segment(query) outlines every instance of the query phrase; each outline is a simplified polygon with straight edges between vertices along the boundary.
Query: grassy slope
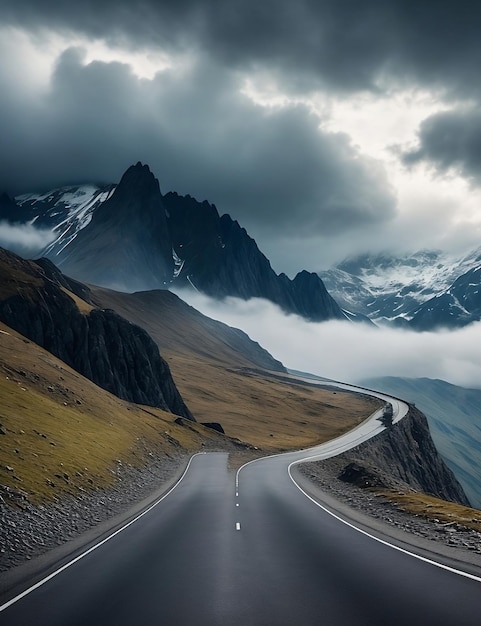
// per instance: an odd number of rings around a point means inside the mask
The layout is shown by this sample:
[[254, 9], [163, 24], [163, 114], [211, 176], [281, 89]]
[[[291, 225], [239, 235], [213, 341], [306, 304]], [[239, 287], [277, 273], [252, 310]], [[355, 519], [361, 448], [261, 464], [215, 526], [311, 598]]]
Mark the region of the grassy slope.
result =
[[96, 386], [34, 343], [28, 341], [4, 325], [0, 323], [0, 423], [5, 434], [0, 435], [0, 484], [27, 492], [31, 501], [37, 503], [65, 493], [77, 494], [79, 490], [110, 484], [114, 479], [113, 471], [120, 459], [122, 463], [143, 464], [152, 455], [172, 455], [179, 451], [198, 449], [203, 440], [222, 440], [216, 433], [194, 424], [189, 428], [176, 425], [172, 414], [148, 407], [148, 409], [121, 400]]
[[270, 376], [268, 372], [254, 371], [258, 366], [249, 353], [233, 349], [219, 324], [202, 315], [168, 292], [157, 291], [126, 294], [95, 288], [93, 294], [103, 307], [114, 309], [123, 316], [146, 329], [159, 346], [162, 355], [167, 359], [178, 387], [187, 404], [199, 421], [220, 421], [227, 435], [246, 441], [268, 452], [309, 446], [332, 438], [351, 428], [370, 415], [379, 404], [376, 400], [351, 393], [342, 393], [296, 383], [286, 375], [284, 380]]
[[[0, 325], [0, 493], [7, 494], [4, 487], [25, 491], [30, 501], [38, 503], [115, 481], [115, 469], [118, 463], [142, 464], [155, 458], [199, 449], [205, 443], [233, 450], [233, 444], [217, 433], [198, 424], [177, 425], [173, 414], [123, 401], [96, 386], [47, 352], [4, 325]], [[228, 435], [247, 442], [267, 453], [290, 448], [304, 447], [332, 438], [363, 420], [374, 410], [374, 401], [352, 394], [341, 394], [271, 377], [268, 372], [256, 373], [252, 368], [280, 366], [245, 337], [200, 314], [173, 295], [165, 292], [152, 292], [131, 295], [93, 289], [101, 307], [115, 309], [118, 313], [145, 328], [158, 344], [162, 355], [168, 360], [178, 387], [199, 421], [220, 421]], [[35, 265], [0, 250], [0, 298], [5, 299], [20, 293], [35, 300], [36, 289], [44, 283], [43, 272]], [[92, 307], [73, 294], [67, 292], [82, 313], [87, 315]]]

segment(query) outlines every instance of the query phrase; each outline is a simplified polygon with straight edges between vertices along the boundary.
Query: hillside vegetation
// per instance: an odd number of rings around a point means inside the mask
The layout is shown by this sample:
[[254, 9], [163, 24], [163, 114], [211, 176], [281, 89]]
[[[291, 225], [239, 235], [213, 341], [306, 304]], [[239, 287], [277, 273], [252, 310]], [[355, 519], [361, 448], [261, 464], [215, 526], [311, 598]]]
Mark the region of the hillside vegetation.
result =
[[[293, 377], [280, 375], [284, 368], [245, 335], [201, 314], [172, 293], [165, 291], [155, 291], [126, 294], [105, 289], [92, 288], [92, 296], [101, 306], [113, 308], [121, 315], [145, 329], [158, 345], [161, 353], [167, 360], [181, 394], [198, 421], [217, 421], [222, 424], [227, 435], [246, 441], [268, 452], [311, 446], [342, 434], [368, 417], [382, 403], [374, 398], [348, 392], [336, 392], [326, 388], [298, 383]], [[273, 375], [272, 369], [276, 366], [278, 371]]]
[[[206, 447], [259, 455], [316, 444], [335, 437], [368, 417], [378, 405], [378, 401], [352, 393], [343, 393], [295, 382], [275, 359], [243, 333], [201, 315], [172, 293], [160, 291], [125, 294], [86, 286], [62, 276], [51, 263], [25, 261], [3, 250], [0, 256], [0, 314], [12, 323], [0, 322], [0, 495], [7, 501], [40, 503], [114, 483], [122, 464], [144, 466], [159, 460], [178, 459]], [[146, 381], [141, 363], [149, 365], [165, 357], [165, 366], [150, 369], [152, 384], [161, 385], [164, 373], [179, 400], [168, 406], [145, 406], [132, 401], [138, 392], [137, 383]], [[86, 371], [93, 371], [90, 380], [74, 369], [79, 351], [85, 351], [84, 342], [90, 344]], [[114, 395], [116, 386], [99, 386], [103, 380], [117, 380], [123, 376], [122, 399]], [[33, 341], [34, 337], [70, 359], [70, 366]], [[95, 317], [117, 320], [92, 334]], [[220, 422], [226, 432], [224, 436], [199, 422]], [[75, 347], [77, 328], [84, 329], [85, 340]], [[184, 399], [190, 410], [180, 419], [175, 407], [184, 408]], [[148, 354], [135, 355], [131, 350], [148, 348]], [[122, 328], [122, 336], [116, 337], [115, 328]], [[116, 356], [106, 360], [102, 351]], [[99, 363], [101, 375], [93, 369]], [[135, 365], [135, 377], [128, 369]], [[142, 337], [141, 343], [129, 338]]]
[[[141, 406], [121, 400], [93, 384], [37, 345], [27, 340], [5, 325], [0, 323], [0, 486], [4, 499], [17, 500], [24, 494], [30, 502], [37, 503], [56, 498], [68, 493], [75, 495], [82, 491], [111, 484], [114, 480], [118, 463], [145, 464], [155, 456], [173, 457], [179, 453], [199, 449], [204, 441], [215, 443], [223, 437], [212, 431], [190, 421], [188, 427], [175, 424], [175, 415], [154, 408]], [[6, 487], [19, 493], [10, 494]]]

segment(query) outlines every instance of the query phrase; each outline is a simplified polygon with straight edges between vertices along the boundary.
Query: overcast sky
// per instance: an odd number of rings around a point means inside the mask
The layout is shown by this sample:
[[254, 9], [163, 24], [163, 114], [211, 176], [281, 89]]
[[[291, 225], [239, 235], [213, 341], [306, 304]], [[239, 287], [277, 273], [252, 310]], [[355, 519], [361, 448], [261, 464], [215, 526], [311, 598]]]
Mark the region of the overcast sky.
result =
[[255, 237], [277, 271], [321, 270], [353, 253], [389, 249], [408, 251], [430, 246], [458, 252], [481, 244], [481, 40], [479, 36], [481, 4], [470, 1], [390, 0], [224, 0], [197, 2], [193, 0], [85, 0], [76, 3], [59, 0], [0, 0], [0, 189], [13, 195], [78, 182], [117, 182], [125, 169], [139, 160], [150, 165], [164, 193], [173, 190], [215, 203], [220, 213], [229, 213]]

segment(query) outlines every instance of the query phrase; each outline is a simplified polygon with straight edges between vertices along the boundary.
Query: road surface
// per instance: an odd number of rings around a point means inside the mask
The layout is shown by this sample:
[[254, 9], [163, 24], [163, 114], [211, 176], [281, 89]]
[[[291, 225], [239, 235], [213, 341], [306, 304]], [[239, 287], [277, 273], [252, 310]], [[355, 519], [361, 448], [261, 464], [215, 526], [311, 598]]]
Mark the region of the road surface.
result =
[[[402, 626], [420, 624], [427, 626], [479, 626], [481, 618], [481, 580], [441, 568], [381, 543], [336, 519], [303, 494], [291, 478], [289, 471], [302, 457], [326, 454], [326, 445], [306, 453], [291, 453], [262, 459], [245, 465], [237, 474], [228, 466], [228, 455], [222, 452], [194, 455], [183, 478], [172, 491], [138, 519], [70, 565], [0, 607], [0, 624], [8, 626], [135, 626], [145, 624], [163, 626], [311, 626]], [[348, 436], [352, 439], [365, 437], [364, 426]], [[327, 447], [347, 445], [341, 438]]]

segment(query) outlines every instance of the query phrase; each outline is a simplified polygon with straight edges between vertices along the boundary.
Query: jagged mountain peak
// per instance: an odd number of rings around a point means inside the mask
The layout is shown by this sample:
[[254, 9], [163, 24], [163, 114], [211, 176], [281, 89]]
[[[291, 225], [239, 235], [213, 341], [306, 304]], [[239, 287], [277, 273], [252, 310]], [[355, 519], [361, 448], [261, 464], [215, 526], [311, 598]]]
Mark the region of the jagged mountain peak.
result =
[[127, 191], [130, 193], [137, 193], [140, 191], [157, 193], [161, 194], [159, 182], [152, 172], [149, 166], [138, 161], [136, 164], [129, 167], [122, 176], [116, 190]]
[[328, 293], [318, 275], [306, 272], [293, 281], [284, 275], [278, 276], [256, 242], [239, 223], [227, 213], [220, 215], [215, 205], [173, 192], [162, 195], [159, 183], [148, 166], [139, 161], [126, 170], [118, 184], [102, 188], [88, 185], [58, 189], [44, 194], [32, 194], [19, 198], [19, 203], [29, 214], [31, 220], [55, 231], [56, 237], [43, 254], [64, 272], [78, 280], [124, 291], [138, 291], [168, 288], [172, 285], [196, 289], [213, 297], [232, 296], [247, 299], [256, 297], [270, 300], [288, 313], [296, 313], [314, 321], [347, 318]]

